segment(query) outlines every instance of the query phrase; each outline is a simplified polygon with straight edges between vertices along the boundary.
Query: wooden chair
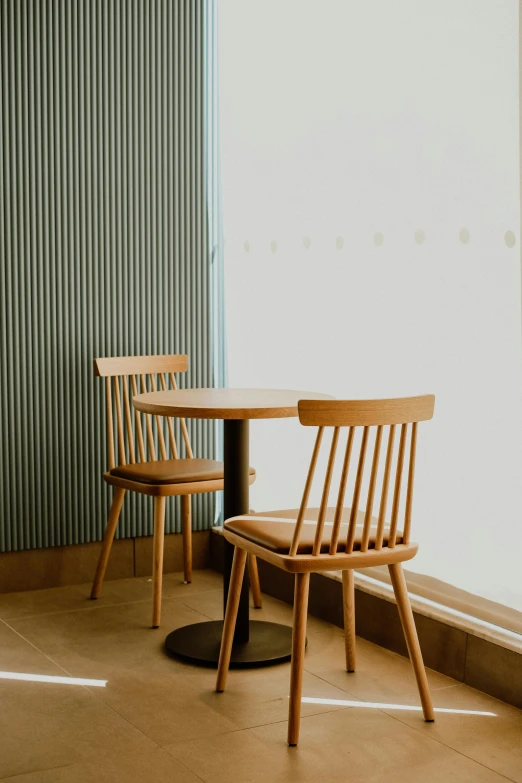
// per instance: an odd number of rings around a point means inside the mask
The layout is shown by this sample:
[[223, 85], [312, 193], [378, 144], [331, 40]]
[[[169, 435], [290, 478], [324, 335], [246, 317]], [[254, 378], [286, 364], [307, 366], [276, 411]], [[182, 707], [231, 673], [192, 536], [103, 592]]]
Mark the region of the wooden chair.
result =
[[[215, 460], [194, 458], [185, 421], [182, 417], [179, 422], [187, 458], [180, 458], [176, 440], [176, 426], [172, 418], [139, 413], [131, 404], [132, 396], [149, 391], [177, 389], [175, 372], [187, 372], [188, 358], [185, 354], [148, 356], [100, 358], [94, 360], [95, 375], [105, 377], [109, 470], [103, 476], [105, 481], [114, 487], [114, 494], [90, 598], [97, 599], [100, 593], [126, 489], [154, 497], [154, 532], [152, 577], [153, 587], [152, 627], [158, 628], [160, 623], [164, 536], [165, 503], [168, 496], [181, 496], [184, 572], [185, 583], [190, 583], [192, 578], [192, 549], [191, 494], [223, 490], [223, 463]], [[260, 608], [261, 600], [256, 560], [254, 555], [249, 561], [254, 605]], [[250, 483], [255, 482], [255, 471], [250, 467]], [[116, 439], [113, 427], [116, 419]], [[169, 446], [172, 458], [168, 458]]]
[[[295, 575], [294, 610], [288, 734], [288, 745], [296, 745], [299, 737], [302, 681], [310, 572], [342, 571], [346, 668], [349, 673], [355, 670], [355, 629], [353, 569], [384, 564], [388, 565], [400, 617], [416, 679], [425, 720], [432, 721], [434, 716], [430, 693], [401, 563], [414, 557], [419, 546], [410, 539], [417, 428], [417, 422], [432, 419], [435, 398], [429, 395], [413, 398], [358, 401], [299, 401], [300, 424], [318, 427], [317, 437], [299, 510], [245, 515], [227, 520], [224, 527], [224, 535], [235, 547], [228, 602], [226, 612], [218, 669], [216, 691], [223, 692], [226, 683], [240, 592], [247, 553], [255, 555]], [[320, 506], [316, 510], [308, 509], [308, 501], [325, 428], [333, 428]], [[342, 427], [348, 427], [335, 507], [327, 508], [340, 433]], [[351, 507], [343, 508], [348, 483], [352, 497]], [[378, 468], [384, 439], [386, 443], [384, 470]], [[405, 500], [401, 503], [403, 476], [407, 475]], [[399, 511], [404, 508], [403, 526], [399, 529]], [[393, 484], [390, 517], [388, 511], [391, 480]], [[401, 427], [396, 449], [396, 427]], [[404, 459], [409, 439], [409, 460]], [[369, 476], [365, 474], [365, 465], [371, 465]], [[374, 507], [378, 508], [378, 517], [372, 516]], [[356, 464], [356, 470], [350, 470], [350, 463]], [[360, 504], [366, 494], [366, 503]]]

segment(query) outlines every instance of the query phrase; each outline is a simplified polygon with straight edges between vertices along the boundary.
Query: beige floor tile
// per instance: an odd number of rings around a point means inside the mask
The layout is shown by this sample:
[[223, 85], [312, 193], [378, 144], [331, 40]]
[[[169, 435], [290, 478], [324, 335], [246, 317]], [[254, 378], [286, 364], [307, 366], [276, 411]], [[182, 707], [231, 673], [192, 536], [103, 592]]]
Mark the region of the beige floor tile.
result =
[[[223, 619], [223, 589], [221, 585], [217, 585], [212, 589], [196, 595], [188, 595], [176, 596], [185, 603], [185, 605], [199, 612], [209, 619], [214, 620], [219, 620]], [[257, 615], [258, 610], [251, 609], [252, 616]]]
[[[0, 620], [0, 672], [15, 672], [33, 674], [56, 675], [62, 676], [64, 672], [53, 662], [42, 653], [37, 650], [17, 633]], [[2, 687], [5, 680], [0, 680], [0, 690]]]
[[164, 652], [165, 635], [171, 630], [190, 623], [204, 621], [205, 617], [175, 599], [163, 600], [162, 619], [162, 628], [151, 630], [151, 601], [145, 601], [102, 607], [90, 610], [66, 612], [21, 618], [9, 621], [10, 625], [41, 650], [49, 655], [74, 676], [110, 679], [112, 674], [124, 675], [132, 671], [169, 672], [177, 666], [182, 669], [184, 665], [168, 658]]
[[94, 602], [89, 599], [91, 585], [74, 585], [28, 592], [0, 594], [0, 619], [9, 620], [29, 616], [81, 610], [89, 610], [110, 605], [150, 599], [151, 591], [151, 586], [147, 579], [131, 579], [108, 581], [104, 584], [102, 596]]
[[[420, 733], [412, 729], [406, 732], [402, 730], [400, 722], [376, 709], [351, 708], [302, 719], [300, 742], [296, 755], [303, 755], [302, 761], [309, 767], [323, 770], [318, 779], [341, 783], [349, 779], [351, 783], [402, 783], [442, 783], [448, 779], [455, 783], [500, 783], [501, 777], [472, 760], [427, 737], [424, 743], [419, 742]], [[286, 742], [286, 724], [282, 733], [273, 725], [252, 730], [266, 742]]]
[[[495, 712], [495, 717], [438, 713], [435, 724], [425, 724], [419, 712], [362, 706], [371, 702], [418, 706], [417, 689], [408, 660], [358, 638], [358, 667], [355, 675], [344, 672], [344, 643], [341, 629], [309, 616], [303, 696], [335, 702], [304, 704], [300, 748], [288, 749], [286, 741], [290, 664], [262, 669], [230, 671], [225, 694], [215, 694], [215, 670], [195, 667], [168, 657], [164, 651], [165, 635], [176, 627], [222, 617], [222, 582], [218, 573], [196, 571], [192, 585], [182, 585], [182, 574], [164, 575], [162, 628], [151, 630], [151, 584], [148, 578], [106, 582], [103, 599], [94, 603], [87, 601], [88, 585], [0, 596], [0, 661], [0, 670], [103, 678], [109, 680], [106, 689], [0, 681], [0, 778], [12, 777], [22, 783], [59, 783], [168, 781], [219, 783], [297, 783], [301, 781], [339, 783], [438, 783], [442, 781], [489, 783], [508, 779], [522, 783], [522, 714], [517, 710], [434, 672], [428, 673], [436, 707]], [[292, 607], [265, 595], [263, 609], [250, 611], [254, 619], [292, 624]], [[350, 700], [361, 704], [348, 707], [338, 702]], [[156, 747], [164, 744], [169, 754]]]
[[[143, 602], [106, 607], [95, 610], [28, 617], [12, 621], [13, 627], [53, 658], [73, 676], [108, 679], [107, 688], [92, 692], [155, 741], [162, 744], [181, 739], [214, 734], [285, 719], [287, 715], [290, 669], [289, 664], [269, 668], [230, 672], [227, 692], [223, 694], [215, 694], [215, 670], [190, 666], [167, 656], [163, 649], [166, 631], [190, 622], [203, 620], [203, 616], [176, 599], [168, 599], [163, 602], [163, 628], [157, 631], [149, 629], [150, 604]], [[315, 698], [341, 700], [345, 695], [342, 690], [306, 672], [304, 684], [306, 694]], [[334, 704], [305, 705], [304, 712], [308, 714], [337, 709]]]
[[[289, 703], [288, 699], [290, 680], [290, 664], [282, 664], [275, 667], [246, 670], [230, 670], [225, 693], [215, 693], [215, 671], [200, 669], [190, 680], [192, 686], [199, 694], [198, 698], [209, 706], [216, 713], [233, 723], [236, 729], [257, 726], [287, 719]], [[330, 700], [336, 702], [347, 697], [344, 692], [306, 671], [303, 678], [303, 695], [311, 698], [329, 700], [323, 703], [303, 704], [303, 714], [315, 714], [340, 709], [336, 703], [330, 704]]]
[[467, 710], [472, 713], [483, 712], [492, 712], [493, 716], [475, 714], [437, 713], [435, 722], [431, 724], [416, 720], [414, 713], [396, 711], [395, 717], [421, 731], [425, 734], [517, 782], [522, 783], [522, 711], [517, 709], [464, 685], [458, 685], [452, 688], [433, 692], [434, 709]]
[[376, 710], [369, 714], [357, 714], [351, 709], [302, 718], [300, 746], [290, 749], [286, 744], [287, 721], [207, 739], [171, 744], [165, 748], [207, 783], [300, 783], [306, 781], [332, 781], [336, 783], [378, 781], [406, 781], [410, 783], [439, 783], [447, 779], [460, 783], [500, 783], [504, 778], [441, 744], [436, 742]]
[[216, 735], [238, 729], [238, 724], [233, 720], [234, 714], [232, 710], [216, 709], [209, 694], [191, 683], [187, 683], [179, 674], [169, 675], [165, 672], [160, 676], [153, 677], [148, 673], [140, 674], [134, 670], [127, 678], [113, 676], [110, 681], [110, 685], [100, 697], [145, 734], [159, 745], [165, 745], [179, 740]]
[[[181, 740], [213, 735], [287, 719], [290, 669], [288, 664], [264, 669], [230, 671], [226, 693], [215, 694], [216, 670], [185, 665], [165, 657], [165, 665], [160, 671], [144, 668], [142, 672], [135, 668], [122, 674], [115, 668], [110, 674], [107, 688], [96, 692], [98, 696], [153, 740], [161, 745]], [[344, 692], [309, 673], [304, 674], [304, 694], [313, 698], [337, 701], [347, 696]], [[302, 713], [311, 714], [338, 709], [338, 705], [329, 703], [305, 704]]]
[[[19, 681], [0, 679], [0, 778], [70, 763], [79, 759], [98, 757], [140, 749], [145, 750], [155, 746], [153, 742], [84, 687], [76, 685]], [[0, 622], [0, 670], [62, 676], [64, 671], [31, 645]]]
[[13, 783], [94, 783], [152, 783], [200, 783], [201, 779], [187, 769], [164, 750], [156, 747], [149, 751], [106, 757], [100, 760], [85, 761], [55, 768], [8, 778]]
[[[305, 668], [359, 698], [368, 701], [399, 703], [403, 700], [408, 704], [418, 704], [419, 700], [417, 687], [410, 660], [358, 637], [356, 642], [357, 658], [357, 667], [354, 673], [346, 673], [345, 664], [344, 639], [342, 630], [331, 627], [323, 639], [318, 635], [314, 636], [309, 643], [305, 660]], [[427, 669], [429, 685], [432, 691], [457, 685], [456, 681], [437, 672]]]
[[[152, 599], [152, 580], [148, 577], [118, 580], [107, 581], [103, 584], [101, 596], [95, 601], [89, 600], [91, 584], [78, 585], [15, 593], [0, 594], [0, 619], [8, 620], [26, 616], [99, 608], [112, 605]], [[190, 598], [204, 591], [219, 589], [222, 582], [221, 576], [212, 571], [194, 571], [193, 582], [189, 585], [183, 584], [183, 573], [165, 574], [163, 580], [163, 597]]]
[[163, 603], [164, 627], [157, 630], [150, 629], [151, 602], [139, 602], [79, 612], [59, 613], [21, 618], [11, 621], [18, 631], [59, 663], [72, 676], [108, 679], [106, 689], [92, 689], [92, 694], [114, 708], [134, 725], [158, 742], [171, 742], [177, 739], [227, 731], [238, 727], [199, 699], [197, 679], [194, 688], [185, 682], [187, 673], [192, 676], [201, 671], [168, 657], [164, 651], [164, 641], [167, 631], [188, 623], [205, 620], [203, 616], [186, 607], [175, 599], [166, 599]]
[[[235, 732], [212, 738], [205, 743], [200, 740], [177, 743], [164, 748], [207, 783], [298, 783], [315, 780], [321, 771], [317, 766], [311, 768], [307, 762], [302, 763], [299, 757], [285, 749], [281, 743], [274, 745], [273, 739], [259, 736], [253, 729]], [[286, 731], [283, 723], [277, 723], [277, 729], [281, 735]]]
[[163, 595], [166, 597], [173, 597], [177, 598], [190, 597], [207, 591], [218, 590], [222, 589], [223, 581], [223, 577], [214, 571], [210, 570], [194, 570], [191, 584], [187, 585], [183, 582], [184, 577], [183, 572], [163, 574]]

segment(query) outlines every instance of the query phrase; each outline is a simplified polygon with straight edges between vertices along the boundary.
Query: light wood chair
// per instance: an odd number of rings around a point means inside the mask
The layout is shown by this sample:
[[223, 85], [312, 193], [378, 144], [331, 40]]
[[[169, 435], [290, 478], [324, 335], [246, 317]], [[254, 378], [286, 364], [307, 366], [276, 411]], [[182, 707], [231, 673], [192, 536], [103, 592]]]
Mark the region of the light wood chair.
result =
[[[176, 425], [173, 418], [141, 414], [131, 406], [132, 396], [149, 391], [177, 389], [175, 373], [188, 371], [188, 358], [185, 354], [149, 356], [98, 358], [94, 360], [95, 375], [105, 377], [109, 470], [103, 476], [105, 481], [114, 487], [114, 494], [90, 598], [98, 599], [100, 592], [125, 494], [129, 490], [154, 497], [154, 527], [152, 576], [153, 588], [152, 626], [157, 629], [160, 625], [164, 537], [165, 505], [167, 496], [181, 496], [181, 518], [183, 541], [184, 581], [190, 584], [192, 577], [192, 547], [191, 494], [223, 490], [223, 463], [215, 460], [194, 458], [185, 421], [179, 418], [179, 426], [185, 447], [186, 457], [180, 458], [176, 438]], [[261, 607], [261, 596], [255, 555], [249, 561], [254, 606]], [[255, 470], [250, 468], [250, 483], [255, 482]]]
[[[216, 690], [222, 693], [226, 684], [242, 579], [247, 555], [253, 554], [295, 575], [294, 609], [288, 735], [288, 745], [297, 745], [299, 736], [302, 684], [310, 572], [342, 571], [346, 668], [349, 673], [355, 671], [355, 626], [353, 569], [385, 564], [388, 566], [409, 654], [416, 679], [425, 720], [432, 721], [434, 716], [430, 693], [401, 563], [414, 557], [419, 546], [410, 539], [417, 428], [418, 422], [432, 419], [435, 397], [428, 395], [411, 398], [358, 401], [299, 401], [300, 424], [319, 427], [300, 508], [292, 511], [278, 511], [239, 516], [225, 521], [224, 535], [235, 547], [228, 602], [226, 611], [218, 669]], [[319, 509], [308, 509], [308, 502], [325, 428], [333, 429]], [[344, 456], [340, 470], [336, 506], [327, 508], [341, 428], [348, 428]], [[352, 496], [351, 507], [343, 508], [348, 485]], [[386, 444], [385, 465], [378, 467], [384, 440]], [[401, 502], [401, 489], [406, 475], [406, 497]], [[405, 458], [408, 439], [409, 459]], [[389, 499], [391, 482], [394, 494]], [[355, 470], [350, 470], [350, 463], [357, 465]], [[400, 434], [397, 440], [396, 431], [399, 424]], [[371, 465], [370, 470], [365, 473], [365, 465]], [[391, 516], [387, 513], [391, 499]], [[399, 529], [399, 517], [404, 519]]]

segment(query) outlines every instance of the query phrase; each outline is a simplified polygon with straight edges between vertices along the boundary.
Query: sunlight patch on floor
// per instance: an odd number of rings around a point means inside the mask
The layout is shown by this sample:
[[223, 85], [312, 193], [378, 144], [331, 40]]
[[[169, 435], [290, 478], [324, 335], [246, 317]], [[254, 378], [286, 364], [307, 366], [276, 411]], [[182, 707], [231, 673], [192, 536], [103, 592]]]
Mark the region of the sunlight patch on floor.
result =
[[[409, 705], [358, 701], [352, 700], [340, 700], [323, 698], [307, 697], [302, 697], [302, 703], [311, 704], [316, 704], [362, 708], [370, 708], [386, 710], [390, 710], [422, 711], [422, 707]], [[483, 716], [496, 716], [496, 713], [490, 712], [448, 708], [434, 708], [434, 712], [442, 713], [461, 714]]]
[[93, 686], [98, 687], [105, 687], [108, 680], [103, 680], [84, 678], [78, 678], [63, 676], [56, 676], [14, 672], [0, 671], [0, 679], [60, 684]]

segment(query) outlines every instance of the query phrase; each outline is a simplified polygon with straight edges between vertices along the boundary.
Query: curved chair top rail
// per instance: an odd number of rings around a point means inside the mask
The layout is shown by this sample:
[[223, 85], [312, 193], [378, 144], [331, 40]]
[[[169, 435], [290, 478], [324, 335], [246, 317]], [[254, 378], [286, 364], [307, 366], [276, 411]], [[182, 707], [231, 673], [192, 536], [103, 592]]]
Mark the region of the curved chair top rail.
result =
[[336, 427], [351, 426], [377, 426], [419, 422], [428, 420], [433, 417], [435, 398], [433, 394], [414, 397], [364, 400], [301, 400], [298, 404], [299, 419], [302, 425], [309, 426], [332, 426]]
[[188, 356], [182, 354], [178, 355], [163, 355], [116, 357], [96, 358], [94, 360], [95, 376], [108, 377], [128, 375], [137, 375], [155, 373], [187, 372], [188, 366]]
[[[384, 535], [388, 510], [388, 498], [391, 490], [391, 513], [387, 549], [395, 548], [398, 532], [401, 485], [406, 477], [406, 493], [402, 537], [402, 543], [408, 546], [410, 539], [411, 518], [418, 422], [432, 419], [435, 399], [434, 394], [415, 397], [373, 400], [301, 400], [298, 405], [300, 423], [306, 426], [318, 426], [317, 435], [289, 554], [294, 557], [297, 552], [325, 428], [332, 427], [333, 431], [314, 540], [312, 555], [320, 555], [340, 432], [340, 428], [347, 427], [348, 431], [330, 540], [329, 555], [337, 553], [345, 497], [350, 475], [353, 474], [353, 490], [345, 550], [346, 554], [352, 554], [356, 533], [358, 513], [362, 501], [364, 512], [361, 551], [366, 552], [371, 542], [374, 504], [378, 509], [377, 527], [372, 545], [377, 551], [383, 549]], [[383, 441], [387, 441], [382, 479], [378, 480]], [[368, 478], [366, 502], [361, 498], [366, 467], [371, 470]], [[400, 425], [398, 449], [394, 448], [396, 425]], [[355, 432], [362, 428], [361, 440], [355, 446]], [[405, 451], [410, 428], [408, 458]], [[370, 442], [370, 431], [375, 427], [375, 436]], [[354, 471], [349, 468], [355, 462]]]

